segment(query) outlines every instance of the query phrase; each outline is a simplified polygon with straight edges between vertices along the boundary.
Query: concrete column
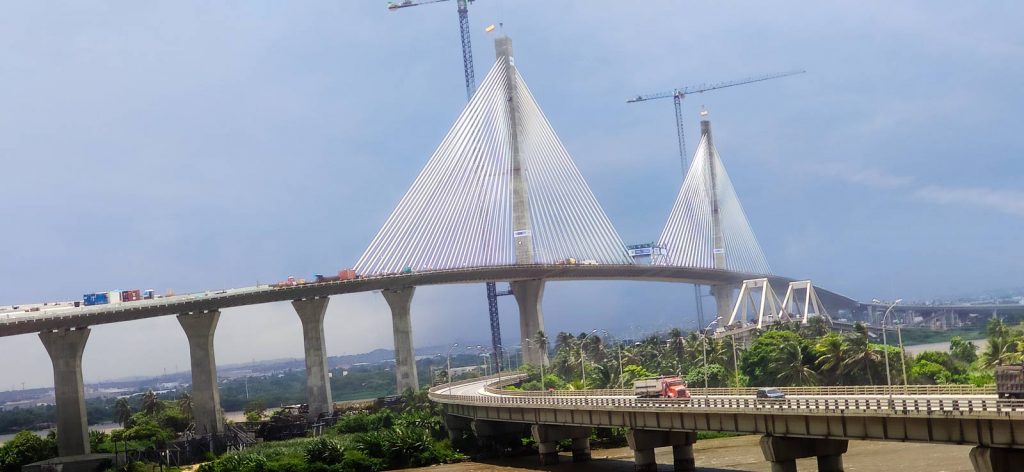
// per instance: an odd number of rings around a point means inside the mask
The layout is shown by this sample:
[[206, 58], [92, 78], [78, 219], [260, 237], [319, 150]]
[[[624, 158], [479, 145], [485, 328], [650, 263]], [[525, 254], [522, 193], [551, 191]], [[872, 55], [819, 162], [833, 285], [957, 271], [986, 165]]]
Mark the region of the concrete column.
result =
[[559, 461], [558, 448], [557, 450], [558, 443], [554, 441], [548, 441], [544, 442], [537, 442], [540, 465], [550, 465], [557, 464]]
[[673, 461], [674, 471], [679, 472], [691, 472], [696, 471], [695, 462], [695, 458], [692, 444], [677, 444], [672, 446], [673, 450]]
[[592, 457], [589, 436], [587, 437], [582, 437], [572, 438], [572, 457], [574, 463], [585, 462], [590, 461]]
[[326, 297], [309, 299], [295, 300], [292, 304], [300, 319], [302, 326], [305, 356], [307, 401], [309, 407], [308, 416], [309, 420], [315, 420], [322, 414], [329, 415], [333, 414], [333, 405], [323, 324], [326, 308], [330, 299]]
[[516, 281], [509, 283], [518, 304], [520, 317], [521, 347], [523, 354], [523, 361], [528, 364], [537, 365], [543, 363], [548, 364], [547, 350], [537, 344], [536, 337], [537, 333], [544, 330], [543, 312], [541, 307], [544, 288], [544, 280], [537, 279], [533, 280]]
[[978, 446], [971, 449], [970, 454], [970, 459], [975, 472], [1008, 472], [1018, 470], [1021, 464], [1024, 463], [1024, 450], [1003, 448], [993, 448]]
[[81, 361], [85, 346], [90, 333], [90, 328], [77, 328], [73, 330], [48, 331], [40, 333], [39, 336], [51, 359], [53, 368], [57, 417], [57, 441], [59, 456], [85, 455], [90, 453]]
[[533, 439], [537, 442], [541, 465], [557, 464], [558, 460], [558, 442], [567, 439], [572, 439], [573, 462], [585, 462], [590, 460], [591, 456], [589, 440], [592, 431], [591, 427], [571, 426], [531, 425], [531, 432]]
[[642, 449], [633, 449], [634, 453], [634, 460], [635, 464], [634, 469], [637, 472], [657, 472], [657, 466], [655, 452], [655, 448], [644, 448]]
[[220, 314], [219, 310], [210, 312], [192, 313], [178, 315], [177, 318], [187, 337], [190, 349], [192, 385], [193, 414], [197, 433], [202, 435], [209, 434], [221, 434], [224, 430], [223, 412], [220, 403], [214, 347], [214, 334]]
[[674, 470], [678, 472], [690, 472], [695, 470], [695, 465], [692, 446], [696, 441], [696, 432], [641, 430], [634, 429], [627, 432], [626, 437], [630, 447], [634, 452], [636, 471], [657, 471], [657, 465], [655, 459], [655, 449], [659, 447], [673, 446]]
[[384, 289], [382, 293], [390, 307], [392, 316], [396, 367], [397, 387], [399, 395], [410, 389], [415, 391], [419, 389], [415, 361], [415, 354], [413, 345], [411, 319], [411, 301], [416, 287], [405, 287], [398, 289]]
[[724, 318], [719, 323], [724, 326], [728, 322], [733, 310], [735, 306], [735, 302], [733, 296], [736, 287], [732, 285], [716, 285], [711, 287], [711, 291], [716, 301], [717, 315]]
[[819, 472], [840, 472], [844, 470], [841, 456], [848, 451], [848, 440], [779, 437], [775, 436], [763, 436], [760, 441], [760, 446], [766, 460], [771, 461], [771, 472], [797, 472], [795, 460], [800, 458], [817, 457]]

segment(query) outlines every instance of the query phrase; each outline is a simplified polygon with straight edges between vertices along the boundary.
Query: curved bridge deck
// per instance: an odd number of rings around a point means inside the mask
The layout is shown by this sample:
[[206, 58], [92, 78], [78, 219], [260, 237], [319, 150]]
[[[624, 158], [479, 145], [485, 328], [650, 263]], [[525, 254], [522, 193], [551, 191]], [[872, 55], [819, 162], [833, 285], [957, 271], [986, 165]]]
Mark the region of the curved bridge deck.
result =
[[908, 395], [898, 391], [891, 397], [878, 388], [840, 396], [825, 389], [815, 395], [812, 387], [790, 392], [785, 400], [759, 400], [748, 394], [729, 394], [695, 391], [693, 399], [638, 399], [620, 390], [595, 391], [593, 395], [504, 392], [495, 387], [519, 381], [520, 376], [499, 379], [493, 377], [434, 387], [429, 394], [431, 400], [443, 404], [448, 415], [475, 421], [524, 424], [543, 427], [618, 427], [632, 430], [674, 433], [693, 433], [702, 431], [759, 434], [772, 438], [788, 438], [836, 441], [871, 440], [966, 444], [987, 448], [1007, 449], [1024, 448], [1024, 400], [998, 400], [989, 389], [975, 389], [971, 387], [922, 386]]

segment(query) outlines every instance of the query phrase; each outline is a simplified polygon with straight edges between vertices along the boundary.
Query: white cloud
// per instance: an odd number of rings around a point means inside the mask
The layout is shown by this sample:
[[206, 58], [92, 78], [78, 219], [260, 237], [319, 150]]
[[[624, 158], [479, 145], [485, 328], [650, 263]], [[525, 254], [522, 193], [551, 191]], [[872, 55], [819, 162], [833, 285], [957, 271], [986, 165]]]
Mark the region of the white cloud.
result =
[[878, 169], [859, 167], [847, 164], [829, 164], [821, 167], [819, 172], [823, 175], [840, 179], [852, 183], [864, 185], [879, 188], [899, 188], [911, 185], [915, 179], [909, 176], [903, 176], [892, 174]]
[[983, 208], [1017, 216], [1024, 216], [1024, 192], [1011, 190], [1001, 190], [977, 187], [973, 188], [965, 187], [949, 187], [933, 185], [920, 188], [913, 192], [913, 197], [917, 199], [943, 205], [968, 205]]

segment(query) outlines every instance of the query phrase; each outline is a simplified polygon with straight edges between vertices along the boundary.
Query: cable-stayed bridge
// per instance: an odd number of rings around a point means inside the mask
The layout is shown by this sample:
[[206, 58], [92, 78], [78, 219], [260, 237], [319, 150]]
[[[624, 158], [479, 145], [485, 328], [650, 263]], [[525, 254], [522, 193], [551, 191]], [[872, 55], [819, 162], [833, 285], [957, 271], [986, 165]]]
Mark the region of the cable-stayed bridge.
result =
[[0, 313], [0, 337], [37, 332], [53, 362], [58, 415], [59, 449], [63, 457], [90, 453], [80, 366], [91, 326], [175, 314], [189, 340], [196, 432], [215, 436], [225, 430], [219, 399], [213, 338], [222, 308], [291, 300], [301, 322], [305, 350], [309, 415], [314, 418], [332, 411], [323, 322], [330, 295], [379, 290], [391, 308], [398, 391], [418, 388], [412, 336], [411, 303], [416, 286], [508, 280], [518, 304], [524, 362], [546, 364], [548, 351], [533, 340], [544, 330], [542, 303], [546, 280], [649, 280], [711, 285], [720, 318], [735, 312], [734, 291], [754, 280], [765, 280], [763, 287], [805, 287], [804, 320], [814, 292], [814, 305], [853, 306], [857, 302], [801, 281], [772, 274], [713, 141], [708, 117], [701, 122], [701, 141], [648, 265], [635, 262], [538, 104], [516, 66], [509, 38], [496, 40], [496, 61], [481, 85], [354, 267], [358, 279], [282, 286], [258, 286], [100, 306], [65, 308], [35, 312]]

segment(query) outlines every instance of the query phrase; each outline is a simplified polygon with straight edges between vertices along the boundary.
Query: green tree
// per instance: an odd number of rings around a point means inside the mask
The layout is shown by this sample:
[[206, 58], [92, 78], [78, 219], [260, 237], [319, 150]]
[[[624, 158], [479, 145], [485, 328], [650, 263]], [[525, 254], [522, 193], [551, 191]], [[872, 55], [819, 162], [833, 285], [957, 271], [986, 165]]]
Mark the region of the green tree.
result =
[[950, 354], [955, 361], [965, 364], [973, 364], [978, 358], [977, 352], [978, 348], [973, 342], [966, 341], [960, 336], [954, 336], [950, 341]]
[[[778, 386], [778, 378], [781, 371], [778, 356], [784, 345], [795, 343], [799, 345], [802, 341], [798, 334], [792, 331], [779, 329], [767, 331], [758, 336], [751, 345], [742, 358], [740, 368], [742, 373], [749, 379], [749, 383], [754, 386]], [[799, 349], [800, 353], [803, 356], [803, 349]]]
[[818, 338], [814, 348], [817, 359], [816, 363], [820, 370], [821, 375], [826, 385], [840, 385], [842, 382], [846, 361], [847, 348], [845, 339], [839, 333], [830, 333]]
[[142, 395], [142, 411], [148, 415], [152, 416], [159, 412], [163, 408], [163, 404], [153, 390], [150, 389]]
[[705, 367], [701, 365], [690, 369], [685, 378], [687, 385], [691, 388], [703, 388], [705, 384], [705, 371], [707, 374], [707, 385], [712, 388], [729, 386], [733, 377], [727, 372], [725, 368], [717, 364], [710, 364]]
[[808, 336], [814, 338], [819, 338], [829, 333], [829, 323], [825, 316], [814, 316], [807, 319], [807, 324], [803, 326], [801, 330]]
[[262, 400], [257, 399], [252, 401], [247, 404], [244, 410], [244, 414], [246, 421], [253, 422], [257, 422], [263, 419], [267, 409]]
[[51, 458], [57, 455], [56, 441], [48, 438], [44, 439], [29, 431], [22, 431], [15, 435], [11, 440], [0, 446], [0, 469], [4, 472], [19, 472], [23, 465]]
[[191, 396], [188, 392], [184, 392], [177, 398], [177, 406], [179, 410], [186, 419], [186, 420], [191, 422], [193, 419], [193, 400]]
[[116, 421], [124, 428], [130, 427], [130, 422], [132, 415], [132, 411], [127, 397], [120, 397], [115, 401]]
[[772, 358], [772, 370], [779, 385], [790, 386], [802, 386], [813, 385], [817, 383], [817, 373], [805, 363], [805, 353], [800, 341], [790, 340], [782, 345]]
[[854, 378], [848, 378], [843, 381], [854, 385], [860, 379], [856, 379], [856, 375], [866, 379], [869, 385], [874, 385], [872, 372], [880, 361], [880, 357], [871, 344], [868, 339], [868, 329], [863, 323], [857, 323], [854, 327], [854, 332], [847, 339], [847, 348], [845, 366], [845, 371], [854, 375]]

